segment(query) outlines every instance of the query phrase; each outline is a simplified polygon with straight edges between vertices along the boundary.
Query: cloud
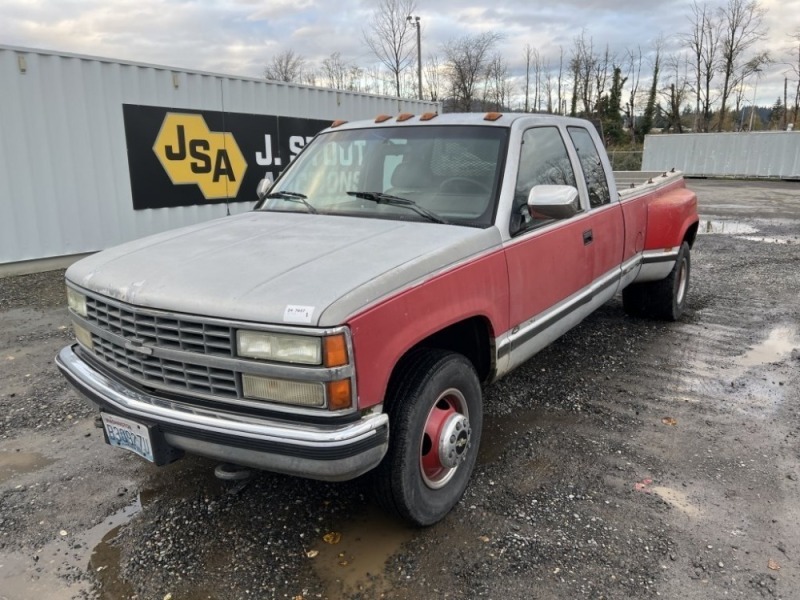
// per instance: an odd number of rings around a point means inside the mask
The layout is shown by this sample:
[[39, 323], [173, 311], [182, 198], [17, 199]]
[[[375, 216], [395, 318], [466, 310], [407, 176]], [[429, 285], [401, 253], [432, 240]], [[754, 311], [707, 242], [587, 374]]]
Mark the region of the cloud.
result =
[[[258, 77], [271, 56], [290, 47], [314, 64], [337, 51], [348, 61], [367, 66], [374, 61], [363, 43], [363, 34], [375, 5], [374, 0], [339, 0], [335, 3], [310, 0], [40, 0], [3, 0], [3, 17], [0, 21], [0, 40], [8, 44], [58, 50], [186, 68]], [[551, 65], [558, 62], [561, 48], [567, 57], [575, 39], [584, 28], [598, 50], [609, 46], [611, 53], [621, 57], [627, 48], [639, 46], [648, 51], [659, 36], [664, 35], [664, 53], [674, 52], [682, 48], [676, 33], [687, 29], [688, 0], [563, 0], [557, 3], [535, 3], [528, 0], [506, 0], [502, 3], [471, 0], [439, 0], [418, 5], [415, 13], [421, 17], [423, 54], [441, 53], [442, 44], [452, 37], [492, 30], [504, 34], [496, 48], [518, 76], [522, 70], [524, 46], [530, 43]], [[777, 58], [785, 57], [790, 44], [789, 33], [797, 28], [800, 0], [762, 0], [771, 34], [763, 45]], [[759, 95], [777, 96], [782, 89], [783, 68], [775, 66], [759, 82]]]

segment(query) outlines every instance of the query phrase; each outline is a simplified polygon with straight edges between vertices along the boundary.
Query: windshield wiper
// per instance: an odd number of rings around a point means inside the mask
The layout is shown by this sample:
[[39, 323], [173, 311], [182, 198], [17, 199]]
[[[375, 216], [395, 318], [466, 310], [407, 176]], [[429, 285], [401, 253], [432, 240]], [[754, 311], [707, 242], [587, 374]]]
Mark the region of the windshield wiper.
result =
[[277, 191], [265, 195], [265, 198], [278, 198], [303, 204], [307, 209], [309, 213], [318, 214], [317, 209], [312, 204], [307, 201], [307, 196], [301, 193], [288, 191]]
[[412, 200], [380, 192], [364, 191], [347, 191], [347, 195], [367, 200], [373, 201], [379, 204], [385, 204], [407, 208], [415, 212], [433, 222], [443, 224], [452, 224], [434, 212], [419, 205]]

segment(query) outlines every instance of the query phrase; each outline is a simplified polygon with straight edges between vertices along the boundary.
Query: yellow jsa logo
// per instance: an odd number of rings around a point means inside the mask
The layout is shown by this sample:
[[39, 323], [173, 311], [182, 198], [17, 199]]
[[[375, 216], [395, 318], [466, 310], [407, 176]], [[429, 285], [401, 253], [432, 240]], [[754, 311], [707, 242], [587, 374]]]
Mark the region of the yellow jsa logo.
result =
[[219, 132], [211, 132], [201, 115], [178, 113], [167, 113], [153, 149], [163, 167], [174, 184], [197, 184], [206, 200], [236, 197], [247, 167], [246, 162], [232, 134]]

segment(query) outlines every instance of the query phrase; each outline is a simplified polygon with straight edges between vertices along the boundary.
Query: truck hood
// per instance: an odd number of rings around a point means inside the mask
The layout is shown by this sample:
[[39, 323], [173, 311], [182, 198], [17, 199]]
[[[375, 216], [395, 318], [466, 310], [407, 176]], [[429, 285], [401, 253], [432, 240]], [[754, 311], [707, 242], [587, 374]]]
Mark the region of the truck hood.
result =
[[399, 289], [502, 243], [497, 228], [482, 229], [438, 224], [297, 213], [251, 212], [154, 235], [97, 253], [70, 266], [65, 277], [80, 287], [138, 306], [198, 315], [264, 323], [289, 323], [324, 327], [343, 324], [349, 316]]

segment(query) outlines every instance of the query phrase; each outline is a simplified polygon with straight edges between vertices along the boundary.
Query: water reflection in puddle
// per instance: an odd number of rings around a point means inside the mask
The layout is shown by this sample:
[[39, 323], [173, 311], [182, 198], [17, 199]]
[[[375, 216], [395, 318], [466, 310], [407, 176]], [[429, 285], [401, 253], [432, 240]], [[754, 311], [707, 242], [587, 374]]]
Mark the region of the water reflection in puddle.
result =
[[728, 220], [701, 220], [700, 227], [698, 233], [703, 234], [720, 234], [743, 235], [755, 234], [758, 230], [755, 227], [749, 224], [741, 222]]
[[774, 328], [766, 339], [752, 348], [737, 359], [738, 364], [744, 367], [752, 367], [776, 362], [790, 355], [792, 350], [800, 346], [800, 342], [796, 337], [796, 330], [792, 327], [784, 326]]
[[766, 243], [786, 245], [796, 243], [800, 243], [800, 239], [796, 237], [782, 236], [768, 236], [752, 235], [758, 233], [758, 228], [748, 223], [731, 220], [701, 219], [698, 234], [720, 234], [735, 235], [746, 240]]
[[337, 543], [327, 543], [321, 539], [309, 551], [315, 572], [325, 586], [329, 598], [349, 597], [355, 595], [366, 597], [377, 598], [388, 592], [391, 587], [385, 576], [385, 570], [388, 559], [401, 550], [402, 545], [413, 538], [414, 529], [389, 516], [375, 507], [370, 507], [365, 514], [343, 524], [329, 539]]
[[[77, 533], [62, 531], [59, 537], [31, 554], [0, 551], [0, 599], [5, 600], [29, 600], [33, 598], [45, 598], [49, 600], [70, 600], [76, 597], [88, 597], [90, 586], [86, 580], [69, 580], [84, 573], [88, 564], [95, 570], [104, 571], [96, 556], [95, 549], [99, 549], [101, 558], [108, 540], [112, 539], [119, 529], [141, 510], [141, 502], [137, 499], [134, 503], [121, 509], [90, 529]], [[129, 594], [103, 597], [124, 598], [129, 597], [130, 593], [125, 588], [118, 591]]]

